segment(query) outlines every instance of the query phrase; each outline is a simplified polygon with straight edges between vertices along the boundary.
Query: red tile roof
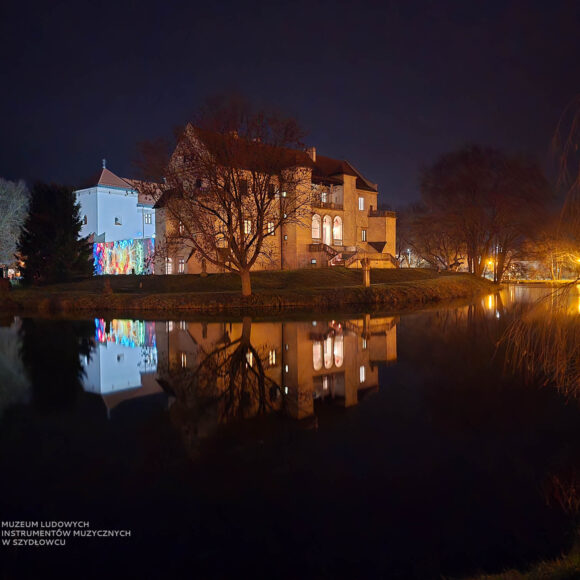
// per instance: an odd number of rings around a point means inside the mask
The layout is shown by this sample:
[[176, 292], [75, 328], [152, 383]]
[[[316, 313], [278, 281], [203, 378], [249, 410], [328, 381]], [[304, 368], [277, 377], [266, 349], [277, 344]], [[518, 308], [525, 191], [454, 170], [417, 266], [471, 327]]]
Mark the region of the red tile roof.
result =
[[99, 178], [96, 185], [122, 188], [127, 189], [133, 189], [132, 185], [128, 182], [112, 173], [111, 171], [106, 168], [103, 168]]

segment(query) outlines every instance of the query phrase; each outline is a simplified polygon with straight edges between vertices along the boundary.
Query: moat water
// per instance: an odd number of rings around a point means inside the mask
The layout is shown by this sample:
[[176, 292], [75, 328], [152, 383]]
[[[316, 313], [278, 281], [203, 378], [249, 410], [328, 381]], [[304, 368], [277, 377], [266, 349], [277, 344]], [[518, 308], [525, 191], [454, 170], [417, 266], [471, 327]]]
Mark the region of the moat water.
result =
[[[10, 522], [79, 522], [92, 530], [131, 530], [129, 537], [72, 537], [60, 546], [0, 546], [6, 578], [27, 577], [26, 570], [57, 570], [60, 577], [116, 577], [122, 572], [147, 578], [322, 577], [440, 578], [499, 571], [557, 557], [571, 546], [577, 526], [575, 487], [580, 479], [580, 409], [577, 399], [543, 380], [526, 380], [505, 364], [503, 345], [497, 345], [516, 310], [550, 292], [543, 287], [510, 287], [500, 293], [477, 299], [473, 303], [397, 316], [367, 315], [329, 318], [319, 314], [295, 320], [82, 320], [6, 319], [0, 329], [0, 453], [2, 534]], [[567, 297], [567, 312], [573, 321], [580, 314], [580, 299], [576, 288]], [[541, 308], [549, 318], [552, 298]]]

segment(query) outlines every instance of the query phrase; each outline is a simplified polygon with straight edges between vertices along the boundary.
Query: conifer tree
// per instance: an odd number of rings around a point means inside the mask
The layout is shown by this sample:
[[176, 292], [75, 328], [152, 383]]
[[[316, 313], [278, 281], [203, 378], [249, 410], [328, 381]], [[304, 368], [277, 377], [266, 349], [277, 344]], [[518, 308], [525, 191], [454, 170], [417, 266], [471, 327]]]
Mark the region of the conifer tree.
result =
[[86, 238], [78, 239], [81, 227], [80, 207], [71, 188], [65, 186], [38, 182], [34, 185], [31, 194], [29, 214], [22, 228], [18, 248], [19, 253], [25, 265], [22, 270], [23, 280], [27, 283], [41, 284], [67, 281], [78, 277], [91, 276], [93, 268], [91, 246]]

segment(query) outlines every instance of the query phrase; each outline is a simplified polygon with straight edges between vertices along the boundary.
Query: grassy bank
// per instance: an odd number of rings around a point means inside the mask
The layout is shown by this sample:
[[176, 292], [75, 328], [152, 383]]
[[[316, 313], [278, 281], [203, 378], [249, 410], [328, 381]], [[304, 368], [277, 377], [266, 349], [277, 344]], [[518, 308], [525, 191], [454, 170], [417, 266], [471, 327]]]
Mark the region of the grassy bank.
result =
[[[468, 297], [497, 289], [488, 281], [466, 274], [447, 274], [418, 269], [376, 270], [371, 273], [371, 288], [361, 286], [362, 276], [361, 271], [338, 268], [268, 272], [257, 272], [252, 275], [253, 296], [242, 298], [239, 276], [231, 274], [220, 274], [203, 277], [196, 275], [147, 276], [117, 276], [97, 277], [73, 283], [34, 288], [16, 289], [0, 297], [0, 309], [5, 312], [24, 313], [59, 313], [76, 312], [97, 313], [182, 311], [206, 313], [280, 312], [284, 311], [315, 310], [325, 311], [358, 306], [368, 309], [387, 309], [400, 310], [442, 301]], [[113, 292], [106, 292], [107, 281]]]
[[571, 550], [568, 554], [554, 560], [541, 562], [536, 564], [526, 571], [511, 570], [507, 570], [498, 574], [476, 576], [466, 580], [545, 580], [549, 579], [554, 580], [570, 580], [580, 578], [580, 531]]

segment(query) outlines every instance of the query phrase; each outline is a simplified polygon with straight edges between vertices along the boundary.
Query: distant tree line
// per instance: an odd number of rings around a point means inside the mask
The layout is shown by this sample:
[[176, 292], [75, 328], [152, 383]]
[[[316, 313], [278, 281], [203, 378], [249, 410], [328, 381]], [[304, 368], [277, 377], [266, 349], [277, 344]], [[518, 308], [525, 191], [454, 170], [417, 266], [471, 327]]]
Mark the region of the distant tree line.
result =
[[514, 260], [522, 257], [523, 252], [535, 248], [535, 258], [539, 258], [540, 248], [539, 241], [550, 237], [546, 216], [553, 201], [553, 193], [542, 171], [535, 162], [520, 156], [510, 156], [491, 148], [469, 146], [444, 155], [421, 173], [421, 201], [401, 212], [398, 231], [398, 250], [400, 263], [407, 266], [411, 256], [429, 266], [442, 270], [455, 270], [462, 269], [479, 276], [491, 271], [495, 281], [500, 281]]

